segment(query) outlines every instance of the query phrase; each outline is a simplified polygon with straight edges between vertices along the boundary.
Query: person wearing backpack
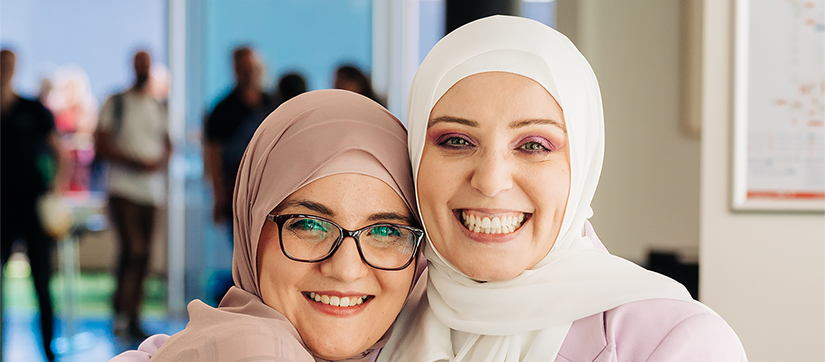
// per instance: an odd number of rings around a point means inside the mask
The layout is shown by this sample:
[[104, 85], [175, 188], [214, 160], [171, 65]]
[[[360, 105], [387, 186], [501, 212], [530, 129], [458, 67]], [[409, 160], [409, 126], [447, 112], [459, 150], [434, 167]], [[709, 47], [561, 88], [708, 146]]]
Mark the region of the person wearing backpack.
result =
[[147, 275], [156, 211], [166, 200], [166, 189], [165, 174], [171, 154], [171, 143], [168, 133], [166, 107], [152, 96], [149, 85], [151, 58], [147, 51], [138, 51], [134, 57], [135, 83], [131, 88], [108, 98], [101, 109], [95, 141], [96, 154], [108, 163], [105, 187], [109, 200], [110, 220], [115, 229], [120, 249], [117, 272], [117, 285], [113, 301], [115, 316], [112, 330], [116, 337], [132, 340], [144, 339], [147, 335], [139, 324], [138, 312], [143, 295], [143, 283]]

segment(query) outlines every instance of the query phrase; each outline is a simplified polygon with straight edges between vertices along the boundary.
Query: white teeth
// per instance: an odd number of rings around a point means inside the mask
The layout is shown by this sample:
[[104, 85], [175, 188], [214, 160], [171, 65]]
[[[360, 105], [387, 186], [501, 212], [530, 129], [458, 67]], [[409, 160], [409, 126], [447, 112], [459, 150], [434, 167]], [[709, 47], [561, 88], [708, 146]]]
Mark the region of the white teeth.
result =
[[495, 216], [491, 218], [478, 216], [466, 213], [462, 211], [461, 218], [463, 221], [466, 228], [471, 231], [476, 233], [497, 234], [506, 234], [511, 233], [518, 229], [523, 222], [525, 217], [523, 213], [516, 215]]
[[314, 301], [329, 305], [339, 307], [351, 307], [363, 304], [368, 297], [368, 295], [364, 295], [360, 297], [342, 297], [322, 295], [312, 292], [308, 293], [308, 297]]
[[480, 227], [481, 226], [482, 228], [489, 229], [491, 226], [491, 222], [489, 218], [486, 217], [482, 219]]

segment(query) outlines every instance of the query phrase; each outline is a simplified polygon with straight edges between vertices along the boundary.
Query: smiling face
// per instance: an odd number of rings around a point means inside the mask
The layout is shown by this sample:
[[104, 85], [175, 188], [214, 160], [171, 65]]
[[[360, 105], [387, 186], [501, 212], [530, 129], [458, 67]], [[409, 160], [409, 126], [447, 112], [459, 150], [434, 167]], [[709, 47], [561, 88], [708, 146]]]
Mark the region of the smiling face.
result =
[[[401, 271], [384, 271], [369, 267], [362, 261], [353, 238], [346, 238], [330, 259], [315, 263], [304, 263], [287, 259], [280, 247], [277, 224], [268, 220], [262, 229], [258, 250], [258, 270], [260, 290], [264, 303], [281, 313], [293, 324], [313, 354], [324, 359], [336, 360], [348, 358], [361, 353], [374, 344], [387, 330], [401, 310], [410, 288], [415, 268], [415, 262]], [[322, 217], [333, 221], [347, 230], [356, 230], [369, 225], [383, 222], [410, 225], [413, 219], [403, 200], [390, 186], [373, 177], [355, 174], [339, 174], [320, 178], [294, 192], [277, 207], [273, 214], [304, 214]], [[334, 306], [332, 300], [341, 304], [345, 297], [353, 306]]]
[[562, 110], [552, 96], [538, 83], [528, 78], [510, 73], [491, 72], [472, 75], [458, 82], [446, 92], [432, 109], [417, 179], [420, 209], [430, 239], [441, 255], [469, 277], [482, 281], [499, 281], [512, 279], [541, 261], [550, 251], [560, 230], [569, 192], [570, 174], [568, 142]]

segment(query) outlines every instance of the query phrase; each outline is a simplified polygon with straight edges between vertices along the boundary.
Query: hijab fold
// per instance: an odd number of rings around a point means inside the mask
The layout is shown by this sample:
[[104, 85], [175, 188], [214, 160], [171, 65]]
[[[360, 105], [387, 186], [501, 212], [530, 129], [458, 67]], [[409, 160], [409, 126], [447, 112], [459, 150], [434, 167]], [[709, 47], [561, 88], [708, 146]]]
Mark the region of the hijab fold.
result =
[[[416, 210], [404, 126], [382, 106], [356, 93], [340, 90], [323, 90], [301, 94], [284, 103], [264, 120], [251, 140], [243, 157], [236, 181], [234, 195], [234, 249], [232, 271], [235, 284], [225, 296], [217, 309], [198, 301], [189, 304], [190, 321], [185, 330], [169, 338], [151, 359], [161, 361], [176, 361], [189, 360], [222, 362], [259, 360], [296, 361], [324, 361], [312, 356], [297, 331], [283, 315], [262, 302], [257, 272], [257, 252], [261, 230], [268, 214], [292, 193], [311, 182], [326, 176], [347, 173], [363, 174], [383, 181], [395, 190], [410, 210]], [[348, 361], [368, 361], [387, 340], [388, 332], [374, 346]], [[425, 264], [419, 262], [418, 266], [421, 270]]]
[[427, 295], [412, 308], [406, 309], [399, 318], [396, 331], [379, 357], [383, 361], [468, 361], [499, 362], [554, 360], [573, 321], [635, 301], [657, 298], [666, 298], [691, 301], [690, 295], [681, 284], [606, 252], [598, 241], [591, 239], [592, 231], [587, 220], [593, 213], [590, 206], [600, 175], [604, 152], [604, 126], [601, 97], [596, 77], [584, 57], [566, 37], [541, 23], [523, 18], [504, 16], [492, 16], [462, 26], [439, 41], [423, 61], [412, 82], [408, 105], [409, 144], [413, 175], [417, 178], [431, 110], [438, 100], [457, 82], [471, 75], [486, 72], [506, 72], [530, 78], [543, 86], [555, 99], [562, 109], [567, 126], [570, 151], [570, 190], [560, 232], [549, 254], [534, 267], [507, 281], [480, 283], [469, 278], [442, 256], [429, 240], [425, 252], [429, 262]]

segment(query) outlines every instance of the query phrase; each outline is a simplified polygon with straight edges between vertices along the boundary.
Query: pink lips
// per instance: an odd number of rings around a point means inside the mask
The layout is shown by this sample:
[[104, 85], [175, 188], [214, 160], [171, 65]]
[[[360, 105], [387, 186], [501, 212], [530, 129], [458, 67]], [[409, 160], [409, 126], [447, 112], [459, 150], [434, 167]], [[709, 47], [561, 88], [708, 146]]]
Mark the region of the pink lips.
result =
[[[302, 292], [307, 301], [315, 310], [331, 316], [340, 317], [350, 317], [361, 313], [366, 307], [370, 303], [375, 299], [375, 296], [369, 295], [361, 304], [345, 307], [335, 306], [318, 302], [310, 297], [310, 292]], [[336, 291], [318, 291], [313, 293], [330, 297], [344, 298], [345, 297], [353, 299], [362, 297], [365, 294], [351, 293], [353, 292], [344, 293]]]

